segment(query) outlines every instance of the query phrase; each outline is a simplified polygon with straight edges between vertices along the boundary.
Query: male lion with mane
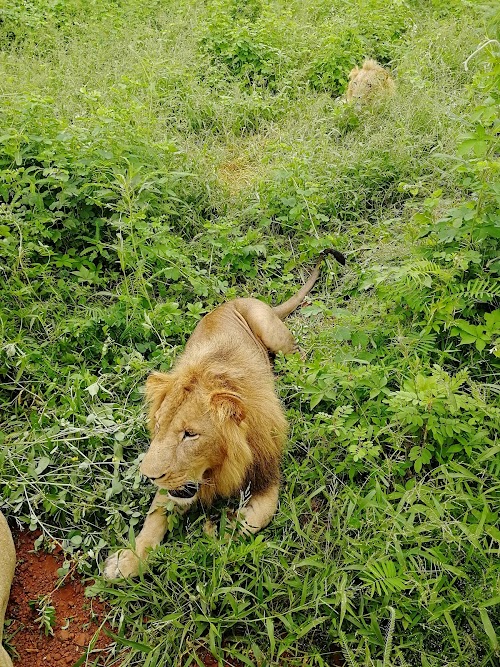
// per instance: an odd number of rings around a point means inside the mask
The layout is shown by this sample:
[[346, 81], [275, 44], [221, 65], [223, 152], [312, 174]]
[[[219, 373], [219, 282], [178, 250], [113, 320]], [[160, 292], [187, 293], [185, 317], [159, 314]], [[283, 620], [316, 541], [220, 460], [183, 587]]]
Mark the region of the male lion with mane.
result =
[[395, 84], [389, 72], [372, 59], [366, 59], [361, 68], [356, 67], [352, 69], [349, 75], [349, 83], [346, 94], [346, 98], [348, 102], [358, 102], [369, 101], [381, 95], [391, 95], [395, 89]]
[[[238, 514], [242, 534], [255, 533], [269, 523], [277, 508], [281, 459], [287, 431], [285, 415], [275, 391], [269, 354], [293, 352], [296, 348], [294, 339], [282, 320], [300, 305], [319, 277], [322, 255], [308, 280], [298, 293], [283, 304], [273, 308], [254, 298], [240, 298], [223, 304], [201, 319], [187, 343], [184, 352], [169, 373], [153, 372], [146, 382], [146, 399], [149, 405], [148, 426], [153, 440], [139, 468], [159, 489], [154, 498], [143, 527], [135, 542], [135, 549], [126, 549], [110, 556], [105, 563], [104, 574], [107, 579], [135, 576], [149, 549], [159, 544], [167, 531], [166, 502], [173, 501], [182, 514], [197, 500], [208, 507], [216, 497], [229, 498], [244, 493], [250, 497]], [[324, 252], [332, 253], [340, 263], [346, 264], [341, 252], [331, 249]]]

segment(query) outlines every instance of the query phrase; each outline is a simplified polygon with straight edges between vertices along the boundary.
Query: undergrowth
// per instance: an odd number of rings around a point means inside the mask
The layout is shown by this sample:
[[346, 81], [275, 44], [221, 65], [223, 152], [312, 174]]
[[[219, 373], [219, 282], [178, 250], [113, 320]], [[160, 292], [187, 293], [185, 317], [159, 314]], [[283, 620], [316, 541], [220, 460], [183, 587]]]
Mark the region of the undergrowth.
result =
[[[195, 665], [204, 646], [220, 661], [237, 658], [246, 665], [398, 665], [492, 667], [500, 661], [499, 387], [500, 327], [498, 143], [500, 84], [498, 21], [478, 3], [407, 0], [208, 1], [203, 3], [16, 0], [0, 8], [0, 372], [2, 505], [11, 523], [43, 531], [38, 544], [58, 540], [83, 573], [97, 578], [87, 594], [107, 596], [116, 642], [107, 658], [88, 656], [84, 664]], [[107, 584], [97, 572], [108, 550], [128, 544], [142, 523], [153, 491], [137, 470], [147, 445], [141, 389], [151, 369], [168, 369], [198, 320], [215, 305], [234, 296], [257, 295], [275, 304], [292, 294], [321, 250], [334, 244], [348, 257], [346, 269], [327, 263], [319, 289], [289, 322], [304, 354], [276, 359], [277, 386], [291, 424], [279, 510], [270, 527], [254, 538], [221, 540], [203, 535], [204, 511], [194, 510], [151, 556], [151, 568], [135, 582]], [[395, 97], [355, 109], [342, 100], [351, 67], [370, 56], [391, 67], [398, 84]]]

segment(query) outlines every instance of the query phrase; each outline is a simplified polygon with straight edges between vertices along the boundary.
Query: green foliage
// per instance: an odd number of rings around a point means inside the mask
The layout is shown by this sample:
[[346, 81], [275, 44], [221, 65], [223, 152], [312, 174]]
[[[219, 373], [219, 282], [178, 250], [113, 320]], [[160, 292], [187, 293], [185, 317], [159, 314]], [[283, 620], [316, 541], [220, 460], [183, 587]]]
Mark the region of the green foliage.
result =
[[453, 378], [436, 366], [431, 376], [418, 375], [405, 383], [400, 391], [392, 393], [388, 400], [388, 410], [394, 427], [402, 427], [402, 432], [409, 442], [418, 442], [409, 450], [409, 459], [414, 462], [415, 472], [420, 472], [423, 466], [435, 459], [440, 463], [445, 462], [453, 458], [464, 458], [469, 459], [479, 451], [483, 451], [486, 446], [493, 444], [500, 416], [500, 412], [482, 401], [478, 393], [471, 396], [460, 389], [467, 379], [467, 371], [460, 371]]
[[233, 20], [229, 19], [227, 21], [221, 20], [219, 24], [212, 28], [211, 35], [203, 40], [202, 45], [203, 49], [210, 53], [214, 59], [215, 63], [223, 64], [231, 75], [241, 77], [243, 81], [249, 85], [259, 84], [264, 85], [269, 85], [275, 81], [276, 73], [282, 56], [278, 49], [266, 43], [266, 36], [257, 30], [253, 30], [247, 26], [239, 26], [233, 27]]
[[[363, 0], [260, 1], [103, 2], [12, 2], [0, 9], [0, 275], [1, 499], [7, 515], [42, 533], [41, 542], [60, 541], [68, 556], [59, 576], [68, 576], [70, 562], [97, 580], [87, 593], [107, 596], [113, 633], [122, 666], [199, 665], [199, 647], [206, 647], [221, 662], [236, 658], [246, 665], [328, 665], [341, 659], [355, 666], [493, 667], [499, 660], [500, 424], [498, 377], [500, 329], [498, 147], [500, 68], [496, 43], [485, 44], [478, 3]], [[329, 260], [312, 298], [288, 320], [303, 353], [275, 359], [276, 382], [291, 426], [278, 513], [269, 527], [254, 538], [208, 538], [202, 530], [206, 517], [227, 523], [224, 505], [207, 517], [198, 508], [182, 521], [171, 512], [167, 542], [152, 553], [150, 570], [126, 585], [111, 585], [98, 576], [98, 567], [109, 550], [133, 543], [155, 491], [140, 478], [139, 467], [147, 443], [141, 386], [151, 369], [167, 370], [201, 316], [223, 300], [251, 294], [277, 304], [295, 291], [322, 249], [333, 246], [347, 253], [346, 268]], [[350, 68], [369, 56], [389, 65], [397, 77], [397, 92], [392, 99], [360, 110], [334, 98], [344, 92]], [[35, 602], [41, 629], [51, 633], [54, 621], [49, 598]]]
[[472, 116], [474, 125], [459, 145], [456, 170], [469, 197], [452, 207], [444, 214], [436, 215], [443, 207], [441, 190], [426, 199], [424, 212], [415, 214], [414, 219], [421, 242], [419, 249], [420, 257], [398, 266], [375, 266], [363, 284], [364, 289], [379, 283], [382, 295], [387, 284], [400, 308], [408, 318], [416, 318], [416, 325], [426, 331], [439, 333], [439, 344], [444, 348], [448, 345], [449, 336], [460, 338], [461, 344], [475, 346], [477, 352], [470, 351], [469, 363], [482, 362], [496, 363], [490, 356], [498, 357], [499, 311], [500, 300], [498, 246], [500, 235], [498, 177], [500, 163], [498, 159], [498, 126], [500, 122], [500, 99], [498, 89], [499, 66], [496, 58], [492, 58], [486, 71], [477, 80], [485, 99]]
[[308, 78], [311, 85], [314, 89], [328, 91], [337, 96], [341, 94], [347, 86], [349, 73], [351, 69], [362, 61], [365, 51], [365, 45], [357, 31], [353, 30], [346, 33], [330, 37], [328, 41], [320, 45], [321, 56], [311, 63], [311, 70]]
[[[15, 228], [15, 217], [20, 214], [27, 224], [22, 236], [26, 259], [47, 260], [55, 255], [56, 268], [79, 270], [82, 281], [98, 283], [100, 270], [124, 269], [129, 263], [135, 235], [146, 238], [148, 229], [160, 220], [164, 224], [178, 220], [182, 205], [172, 190], [178, 176], [167, 172], [175, 148], [169, 145], [154, 151], [135, 141], [133, 128], [124, 126], [124, 118], [99, 105], [99, 95], [89, 94], [82, 89], [82, 98], [97, 115], [94, 127], [81, 119], [71, 125], [56, 118], [53, 113], [51, 99], [30, 98], [17, 102], [16, 108], [4, 108], [2, 124], [6, 130], [0, 138], [1, 196], [13, 218], [12, 228], [6, 223], [2, 228], [2, 235], [8, 239]], [[149, 220], [152, 207], [155, 212], [155, 219]]]
[[44, 0], [27, 1], [23, 0], [14, 0], [0, 7], [1, 47], [14, 47], [21, 43], [37, 30], [44, 29], [56, 28], [64, 33], [71, 28], [71, 25], [76, 18], [80, 7], [78, 2], [68, 2]]

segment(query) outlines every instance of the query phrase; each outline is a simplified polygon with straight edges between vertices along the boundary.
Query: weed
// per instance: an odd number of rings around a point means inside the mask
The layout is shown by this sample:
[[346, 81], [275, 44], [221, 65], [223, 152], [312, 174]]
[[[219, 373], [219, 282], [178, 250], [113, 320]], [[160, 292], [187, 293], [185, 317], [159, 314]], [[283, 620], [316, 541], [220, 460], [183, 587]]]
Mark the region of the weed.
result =
[[36, 600], [29, 601], [29, 605], [38, 615], [35, 622], [39, 625], [41, 631], [42, 629], [46, 636], [53, 635], [56, 622], [56, 612], [55, 607], [51, 604], [51, 600], [49, 596], [43, 596]]

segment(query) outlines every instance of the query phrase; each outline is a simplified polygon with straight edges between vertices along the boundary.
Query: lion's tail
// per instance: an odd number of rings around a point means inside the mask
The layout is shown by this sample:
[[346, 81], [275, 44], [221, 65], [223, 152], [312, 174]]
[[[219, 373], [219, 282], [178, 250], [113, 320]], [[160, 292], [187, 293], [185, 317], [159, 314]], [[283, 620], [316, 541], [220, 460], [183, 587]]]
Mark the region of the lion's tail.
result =
[[323, 250], [317, 263], [309, 278], [300, 290], [293, 296], [285, 302], [273, 308], [274, 313], [282, 320], [283, 320], [301, 304], [305, 297], [311, 290], [318, 279], [321, 271], [321, 266], [326, 254], [332, 254], [337, 261], [345, 266], [346, 260], [343, 254], [334, 249], [327, 249]]

